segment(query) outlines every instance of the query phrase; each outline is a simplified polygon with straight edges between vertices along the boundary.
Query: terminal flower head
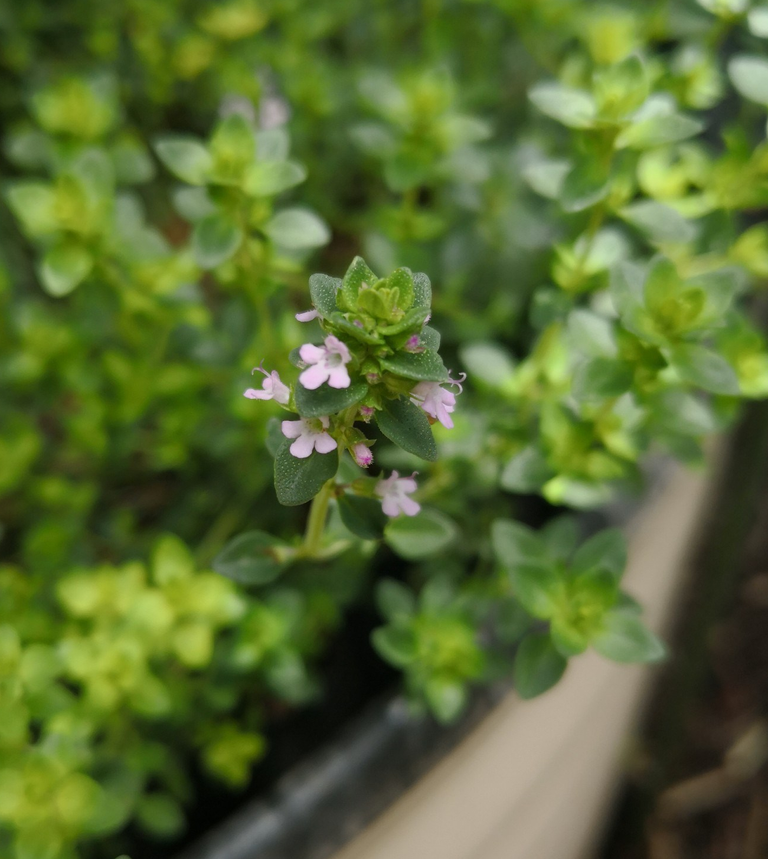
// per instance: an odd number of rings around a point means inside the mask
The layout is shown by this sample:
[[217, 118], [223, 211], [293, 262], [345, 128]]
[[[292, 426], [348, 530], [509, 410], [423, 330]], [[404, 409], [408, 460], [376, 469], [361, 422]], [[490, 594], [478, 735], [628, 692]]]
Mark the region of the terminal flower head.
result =
[[327, 431], [329, 424], [329, 417], [325, 416], [319, 418], [301, 419], [294, 421], [282, 421], [281, 429], [284, 436], [294, 440], [289, 449], [294, 457], [302, 459], [309, 457], [315, 449], [320, 454], [329, 453], [337, 448], [337, 442]]
[[314, 390], [327, 381], [330, 387], [339, 389], [349, 387], [351, 381], [346, 365], [351, 359], [351, 355], [346, 345], [335, 336], [330, 335], [325, 339], [323, 347], [310, 344], [305, 344], [300, 348], [299, 353], [301, 360], [309, 366], [299, 376], [300, 383], [309, 390]]
[[273, 399], [281, 405], [285, 405], [289, 402], [290, 396], [290, 388], [282, 382], [277, 371], [268, 372], [264, 370], [261, 363], [258, 368], [254, 368], [253, 372], [259, 371], [266, 377], [262, 383], [262, 390], [250, 388], [244, 392], [244, 396], [250, 399], [269, 400]]
[[[421, 408], [428, 415], [450, 430], [454, 425], [450, 414], [454, 411], [457, 394], [442, 387], [440, 383], [425, 381], [417, 384], [412, 390], [410, 396], [412, 402]], [[462, 393], [462, 385], [467, 375], [463, 374], [459, 380], [451, 380], [447, 383], [458, 387], [458, 393]]]
[[382, 510], [388, 517], [395, 517], [402, 513], [408, 516], [415, 516], [421, 509], [419, 504], [409, 496], [417, 490], [417, 484], [414, 478], [415, 473], [409, 477], [400, 477], [398, 471], [393, 471], [389, 478], [380, 480], [375, 488], [376, 494], [382, 498]]

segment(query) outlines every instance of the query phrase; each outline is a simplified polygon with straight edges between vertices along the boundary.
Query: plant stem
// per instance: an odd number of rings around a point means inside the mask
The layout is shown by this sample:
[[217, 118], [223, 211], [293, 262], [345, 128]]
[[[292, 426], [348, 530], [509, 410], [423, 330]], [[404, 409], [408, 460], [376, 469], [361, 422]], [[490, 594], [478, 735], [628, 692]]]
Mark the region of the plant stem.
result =
[[324, 484], [320, 491], [312, 501], [303, 544], [303, 555], [310, 557], [314, 557], [320, 549], [324, 532], [328, 508], [333, 491], [334, 481], [331, 479]]

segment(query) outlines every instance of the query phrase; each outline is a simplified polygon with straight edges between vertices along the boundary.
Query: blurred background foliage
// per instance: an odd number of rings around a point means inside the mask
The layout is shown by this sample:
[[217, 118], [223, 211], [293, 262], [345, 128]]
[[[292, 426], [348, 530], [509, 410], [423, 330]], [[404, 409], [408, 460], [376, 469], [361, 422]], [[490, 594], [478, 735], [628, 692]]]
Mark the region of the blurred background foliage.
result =
[[[317, 661], [351, 602], [369, 599], [375, 544], [355, 539], [334, 515], [331, 535], [340, 551], [331, 565], [299, 566], [255, 592], [207, 571], [215, 555], [235, 533], [256, 526], [291, 541], [302, 524], [302, 511], [276, 505], [266, 444], [270, 411], [241, 397], [254, 365], [287, 370], [289, 351], [304, 338], [293, 314], [307, 308], [309, 270], [341, 274], [358, 251], [380, 275], [402, 264], [430, 274], [448, 364], [468, 371], [471, 385], [451, 436], [436, 428], [441, 454], [421, 491], [437, 509], [417, 528], [396, 527], [387, 542], [411, 566], [410, 584], [432, 582], [419, 601], [387, 584], [378, 596], [391, 623], [405, 601], [410, 650], [405, 656], [382, 626], [377, 645], [439, 717], [450, 718], [463, 706], [468, 684], [507, 670], [494, 646], [518, 640], [530, 623], [488, 541], [491, 519], [519, 510], [515, 495], [541, 493], [552, 503], [585, 509], [640, 481], [640, 456], [653, 445], [695, 464], [705, 435], [728, 424], [741, 398], [768, 394], [768, 362], [762, 336], [749, 321], [750, 296], [768, 277], [768, 229], [760, 218], [768, 197], [766, 6], [744, 0], [658, 0], [607, 4], [573, 0], [333, 0], [316, 4], [295, 0], [2, 1], [0, 5], [3, 204], [0, 213], [0, 854], [17, 859], [110, 856], [130, 820], [158, 839], [179, 836], [193, 795], [190, 755], [229, 787], [243, 786], [267, 744], [263, 731], [278, 702], [299, 705], [318, 695]], [[376, 449], [377, 463], [408, 469], [409, 455]]]

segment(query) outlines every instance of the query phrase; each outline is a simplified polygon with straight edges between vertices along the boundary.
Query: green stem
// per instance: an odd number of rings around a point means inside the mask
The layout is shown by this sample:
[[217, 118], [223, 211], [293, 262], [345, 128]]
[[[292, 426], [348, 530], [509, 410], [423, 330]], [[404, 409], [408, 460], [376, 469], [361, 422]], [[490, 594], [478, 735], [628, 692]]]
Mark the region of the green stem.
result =
[[332, 496], [334, 485], [334, 480], [328, 480], [312, 501], [303, 544], [303, 554], [308, 557], [315, 557], [320, 550], [324, 533], [329, 503]]

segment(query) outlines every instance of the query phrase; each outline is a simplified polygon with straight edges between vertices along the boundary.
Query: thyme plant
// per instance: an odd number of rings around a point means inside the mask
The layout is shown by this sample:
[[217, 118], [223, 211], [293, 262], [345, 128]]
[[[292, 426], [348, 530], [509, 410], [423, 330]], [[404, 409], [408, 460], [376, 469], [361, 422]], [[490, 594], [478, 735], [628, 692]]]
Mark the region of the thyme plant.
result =
[[701, 464], [704, 439], [729, 427], [743, 400], [768, 395], [768, 352], [759, 321], [768, 269], [767, 20], [763, 0], [610, 0], [447, 0], [376, 7], [354, 0], [311, 5], [297, 0], [0, 2], [2, 136], [0, 242], [0, 854], [11, 859], [109, 859], [136, 849], [136, 833], [174, 845], [203, 778], [233, 789], [246, 787], [284, 711], [322, 699], [322, 662], [352, 609], [378, 612], [370, 646], [399, 671], [413, 707], [446, 722], [459, 716], [474, 686], [504, 676], [527, 698], [547, 691], [587, 647], [616, 662], [659, 661], [665, 647], [642, 622], [642, 609], [621, 586], [627, 547], [615, 528], [586, 534], [575, 511], [601, 508], [622, 493], [641, 493], [650, 455]]

